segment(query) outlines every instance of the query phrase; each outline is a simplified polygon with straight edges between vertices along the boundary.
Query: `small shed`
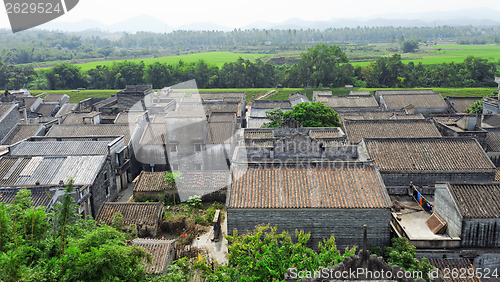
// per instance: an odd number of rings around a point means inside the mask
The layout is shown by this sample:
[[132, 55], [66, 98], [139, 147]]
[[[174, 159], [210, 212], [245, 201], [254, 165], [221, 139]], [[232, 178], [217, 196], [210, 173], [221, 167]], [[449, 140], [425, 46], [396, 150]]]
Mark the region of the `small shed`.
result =
[[141, 247], [145, 249], [151, 256], [151, 262], [147, 262], [144, 258], [143, 262], [146, 264], [146, 273], [154, 275], [166, 273], [168, 266], [172, 264], [175, 257], [176, 240], [162, 240], [142, 238], [137, 238], [132, 241], [132, 245]]

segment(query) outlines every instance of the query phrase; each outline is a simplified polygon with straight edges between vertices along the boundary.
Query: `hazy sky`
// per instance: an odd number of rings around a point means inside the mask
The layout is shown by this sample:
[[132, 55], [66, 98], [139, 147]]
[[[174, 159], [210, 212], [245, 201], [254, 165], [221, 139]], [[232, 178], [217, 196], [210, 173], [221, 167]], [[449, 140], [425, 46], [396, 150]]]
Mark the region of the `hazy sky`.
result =
[[[150, 15], [160, 19], [169, 25], [175, 27], [190, 23], [210, 21], [222, 25], [232, 27], [240, 27], [255, 21], [279, 22], [292, 18], [298, 18], [306, 20], [329, 20], [333, 18], [362, 18], [395, 13], [420, 13], [428, 11], [441, 11], [483, 7], [497, 8], [499, 0], [421, 0], [417, 1], [401, 0], [364, 0], [322, 1], [314, 0], [290, 1], [254, 0], [250, 1], [232, 0], [214, 0], [210, 1], [190, 0], [175, 1], [171, 0], [160, 1], [156, 0], [80, 0], [79, 4], [70, 12], [55, 21], [71, 22], [86, 19], [92, 19], [107, 24], [112, 24], [131, 17], [143, 15]], [[6, 28], [10, 27], [3, 4], [0, 13], [0, 28]]]

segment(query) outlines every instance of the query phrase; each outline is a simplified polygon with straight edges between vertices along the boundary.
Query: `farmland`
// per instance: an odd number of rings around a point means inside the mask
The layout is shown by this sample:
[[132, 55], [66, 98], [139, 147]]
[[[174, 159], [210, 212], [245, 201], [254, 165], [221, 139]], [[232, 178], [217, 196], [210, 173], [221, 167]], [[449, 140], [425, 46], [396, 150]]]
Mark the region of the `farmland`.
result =
[[[143, 61], [147, 65], [157, 62], [164, 64], [173, 64], [177, 63], [181, 60], [188, 63], [203, 60], [207, 63], [221, 67], [224, 63], [231, 62], [238, 60], [240, 57], [244, 59], [253, 59], [262, 58], [268, 55], [267, 54], [247, 53], [219, 52], [204, 52], [206, 53], [201, 53], [182, 55], [170, 56], [153, 58], [130, 59], [126, 61], [137, 63]], [[104, 65], [109, 66], [115, 62], [119, 62], [123, 60], [105, 60], [103, 61], [98, 61], [85, 63], [81, 64], [77, 64], [81, 69], [83, 71], [87, 71], [94, 68], [99, 65]], [[62, 61], [57, 63], [63, 63]]]

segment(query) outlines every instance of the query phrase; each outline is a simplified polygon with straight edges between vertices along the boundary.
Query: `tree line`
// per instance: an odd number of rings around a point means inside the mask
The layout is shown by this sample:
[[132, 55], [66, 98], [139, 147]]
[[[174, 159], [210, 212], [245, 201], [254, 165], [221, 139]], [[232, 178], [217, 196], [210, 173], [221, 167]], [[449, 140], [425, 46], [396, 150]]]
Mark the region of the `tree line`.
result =
[[109, 65], [100, 65], [88, 71], [83, 71], [77, 66], [66, 64], [58, 65], [46, 70], [36, 72], [30, 67], [19, 67], [0, 63], [0, 84], [10, 89], [24, 87], [39, 89], [72, 89], [79, 88], [102, 89], [122, 89], [128, 84], [151, 84], [156, 89], [195, 79], [199, 88], [271, 88], [279, 85], [293, 88], [314, 87], [342, 87], [346, 85], [354, 85], [358, 87], [383, 88], [388, 87], [404, 88], [421, 87], [495, 87], [494, 77], [498, 75], [497, 65], [485, 59], [470, 56], [460, 63], [446, 63], [430, 65], [403, 63], [399, 54], [395, 54], [390, 57], [382, 57], [366, 66], [354, 66], [348, 63], [347, 57], [340, 47], [333, 45], [320, 44], [301, 54], [299, 62], [290, 66], [288, 65], [277, 66], [258, 59], [254, 61], [242, 59], [230, 63], [226, 63], [221, 67], [209, 64], [202, 60], [190, 63], [181, 60], [175, 64], [167, 64], [158, 62], [148, 65], [143, 62], [120, 61]]
[[479, 43], [500, 43], [500, 26], [456, 26], [438, 26], [436, 27], [371, 27], [312, 29], [278, 29], [264, 30], [256, 29], [246, 30], [236, 29], [230, 32], [216, 31], [175, 31], [168, 33], [138, 32], [134, 34], [126, 33], [110, 33], [97, 31], [72, 33], [65, 33], [54, 31], [36, 31], [30, 30], [14, 34], [7, 30], [0, 30], [0, 61], [7, 64], [22, 64], [66, 60], [75, 60], [98, 58], [117, 58], [141, 56], [160, 56], [207, 51], [231, 51], [273, 53], [289, 50], [295, 50], [304, 51], [318, 43], [343, 44], [394, 43], [403, 37], [409, 40], [415, 40], [419, 42], [454, 41], [474, 44]]

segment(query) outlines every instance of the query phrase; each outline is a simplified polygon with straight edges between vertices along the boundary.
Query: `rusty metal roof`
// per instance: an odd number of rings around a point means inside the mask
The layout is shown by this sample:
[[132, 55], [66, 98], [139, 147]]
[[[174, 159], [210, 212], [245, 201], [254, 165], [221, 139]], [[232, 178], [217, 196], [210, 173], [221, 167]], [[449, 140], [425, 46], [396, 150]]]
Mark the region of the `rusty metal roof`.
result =
[[368, 138], [364, 140], [369, 156], [381, 171], [388, 170], [408, 170], [412, 171], [421, 170], [446, 170], [451, 171], [476, 170], [494, 170], [495, 167], [480, 145], [475, 139], [469, 138], [454, 138], [445, 137], [441, 138]]
[[125, 203], [107, 202], [102, 205], [96, 218], [96, 221], [101, 222], [110, 225], [112, 222], [112, 218], [114, 214], [120, 212], [123, 217], [123, 223], [126, 225], [134, 224], [139, 225], [154, 225], [158, 224], [161, 218], [163, 209], [163, 204], [158, 202], [156, 203]]
[[235, 167], [233, 174], [235, 179], [229, 191], [228, 200], [228, 208], [390, 208], [389, 196], [378, 171], [371, 163], [361, 163], [337, 162], [322, 164], [301, 166], [297, 165], [289, 166], [261, 166]]
[[351, 144], [357, 144], [364, 138], [402, 138], [409, 137], [407, 138], [416, 137], [442, 137], [435, 125], [431, 121], [420, 119], [411, 120], [407, 119], [408, 120], [346, 120], [343, 124], [348, 138]]

